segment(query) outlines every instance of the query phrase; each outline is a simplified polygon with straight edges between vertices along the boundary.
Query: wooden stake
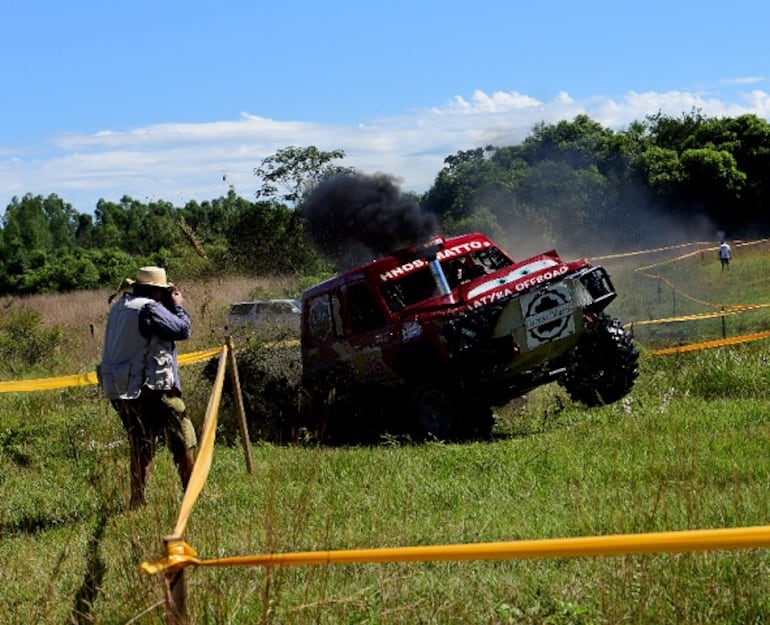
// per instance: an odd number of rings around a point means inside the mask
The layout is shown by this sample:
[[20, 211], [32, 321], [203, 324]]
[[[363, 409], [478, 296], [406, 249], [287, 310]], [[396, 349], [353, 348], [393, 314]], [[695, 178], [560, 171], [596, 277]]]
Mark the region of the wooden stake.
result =
[[[167, 625], [188, 625], [186, 609], [186, 594], [184, 572], [184, 567], [177, 570], [167, 570], [164, 574], [165, 606], [165, 616]], [[170, 543], [180, 539], [173, 537], [165, 537], [164, 541], [166, 545], [166, 552], [168, 553]]]
[[246, 418], [245, 410], [239, 378], [237, 365], [234, 352], [232, 336], [227, 336], [226, 342], [229, 358], [231, 381], [235, 401], [239, 427], [246, 461], [247, 470], [249, 474], [253, 474], [253, 463], [250, 444], [248, 428]]

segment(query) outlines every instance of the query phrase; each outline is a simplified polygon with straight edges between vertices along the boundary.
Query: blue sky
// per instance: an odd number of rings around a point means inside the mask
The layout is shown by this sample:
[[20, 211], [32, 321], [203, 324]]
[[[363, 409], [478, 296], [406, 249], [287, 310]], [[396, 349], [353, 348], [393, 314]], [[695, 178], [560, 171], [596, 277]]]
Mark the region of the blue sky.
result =
[[124, 194], [140, 200], [163, 199], [180, 206], [190, 199], [204, 200], [222, 196], [231, 185], [241, 196], [252, 197], [259, 185], [252, 172], [265, 157], [289, 145], [345, 150], [344, 163], [366, 173], [383, 172], [397, 176], [404, 190], [422, 191], [430, 186], [448, 154], [488, 144], [509, 145], [521, 141], [538, 121], [553, 122], [583, 113], [617, 131], [658, 111], [677, 116], [696, 108], [711, 116], [753, 114], [770, 118], [770, 4], [763, 1], [689, 2], [649, 0], [645, 3], [489, 0], [476, 2], [393, 0], [387, 3], [222, 0], [218, 2], [137, 0], [131, 2], [8, 0], [2, 8], [4, 29], [0, 41], [0, 212], [16, 195], [56, 193], [80, 212], [91, 212], [99, 198], [117, 202]]

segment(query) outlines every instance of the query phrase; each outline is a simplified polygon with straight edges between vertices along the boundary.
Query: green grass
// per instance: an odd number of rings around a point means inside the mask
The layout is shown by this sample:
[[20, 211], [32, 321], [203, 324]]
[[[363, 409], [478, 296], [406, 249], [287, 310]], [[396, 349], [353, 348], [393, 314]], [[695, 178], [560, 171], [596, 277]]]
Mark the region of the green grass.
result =
[[[626, 401], [589, 411], [568, 402], [555, 386], [537, 390], [523, 409], [501, 411], [497, 440], [491, 443], [333, 448], [254, 445], [255, 473], [247, 475], [241, 446], [216, 448], [210, 478], [192, 514], [185, 538], [204, 558], [283, 551], [478, 542], [766, 524], [768, 517], [770, 420], [760, 344], [665, 358], [645, 358], [639, 385]], [[193, 622], [220, 623], [652, 623], [761, 623], [770, 608], [770, 555], [764, 549], [726, 552], [517, 561], [337, 565], [267, 569], [246, 567], [188, 569], [188, 612]], [[41, 394], [2, 397], [3, 432], [17, 432], [0, 437], [0, 571], [0, 622], [67, 622], [89, 571], [97, 570], [99, 585], [88, 613], [98, 623], [163, 623], [161, 581], [140, 572], [139, 564], [162, 556], [162, 538], [174, 528], [181, 497], [168, 452], [161, 450], [150, 480], [147, 508], [126, 512], [126, 452], [117, 418], [87, 389], [54, 398]], [[739, 383], [723, 388], [714, 382], [713, 362], [729, 363]], [[98, 534], [97, 555], [88, 548]], [[24, 412], [39, 416], [31, 420], [17, 416]]]
[[[209, 479], [192, 513], [184, 539], [204, 558], [305, 550], [443, 544], [763, 525], [770, 519], [770, 393], [767, 341], [665, 357], [642, 356], [638, 384], [629, 398], [591, 411], [570, 402], [555, 384], [534, 391], [526, 402], [500, 410], [495, 440], [487, 443], [406, 445], [387, 440], [377, 447], [312, 447], [253, 444], [254, 474], [247, 474], [241, 446], [217, 445]], [[261, 568], [253, 567], [191, 568], [186, 571], [189, 617], [194, 623], [347, 624], [477, 623], [481, 624], [764, 623], [770, 613], [770, 551], [763, 549], [693, 553], [530, 560], [370, 564]], [[43, 393], [0, 395], [0, 623], [164, 623], [161, 579], [141, 573], [140, 564], [163, 555], [163, 539], [175, 526], [182, 495], [168, 451], [161, 448], [149, 480], [147, 507], [127, 512], [127, 448], [118, 418], [93, 387]], [[751, 262], [768, 276], [763, 258], [736, 258], [729, 278], [714, 278], [720, 301], [762, 301], [762, 288], [747, 278], [731, 282]], [[190, 408], [198, 421], [205, 409], [209, 388], [197, 365], [182, 370]], [[622, 290], [636, 275], [615, 270], [614, 277], [622, 296], [612, 306], [620, 317], [644, 300], [639, 288]], [[697, 276], [715, 268], [693, 265], [693, 273], [672, 276], [703, 296]], [[766, 328], [761, 318], [746, 315], [748, 332]]]
[[[612, 278], [619, 295], [609, 310], [633, 327], [636, 338], [646, 346], [659, 346], [674, 343], [685, 343], [739, 335], [770, 327], [770, 308], [730, 316], [705, 319], [701, 321], [647, 325], [638, 325], [638, 322], [717, 311], [721, 308], [742, 304], [768, 304], [768, 289], [770, 285], [770, 254], [766, 243], [738, 248], [729, 271], [722, 272], [714, 251], [707, 251], [690, 255], [677, 262], [665, 262], [670, 256], [651, 255], [647, 257], [608, 260], [605, 265], [612, 274]], [[641, 271], [640, 266], [654, 265]]]

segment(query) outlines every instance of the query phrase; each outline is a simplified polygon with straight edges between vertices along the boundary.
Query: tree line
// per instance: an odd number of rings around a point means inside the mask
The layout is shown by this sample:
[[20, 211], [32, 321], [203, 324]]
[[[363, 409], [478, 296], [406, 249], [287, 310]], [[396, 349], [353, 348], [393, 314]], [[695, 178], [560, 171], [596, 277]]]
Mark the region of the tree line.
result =
[[440, 214], [447, 229], [479, 229], [520, 238], [522, 232], [531, 234], [540, 243], [559, 243], [590, 240], [589, 249], [623, 249], [669, 239], [708, 235], [716, 240], [719, 230], [733, 237], [770, 230], [767, 208], [770, 197], [770, 124], [753, 114], [732, 118], [708, 118], [695, 111], [676, 118], [659, 114], [631, 124], [627, 130], [615, 132], [582, 115], [571, 121], [537, 125], [522, 144], [504, 147], [486, 147], [460, 152], [447, 158], [434, 183], [422, 199], [423, 208]]
[[[445, 233], [482, 230], [515, 252], [524, 240], [531, 246], [574, 246], [576, 241], [590, 242], [590, 251], [627, 248], [681, 237], [714, 236], [719, 230], [732, 237], [767, 234], [770, 229], [767, 207], [770, 196], [770, 123], [752, 114], [711, 119], [694, 110], [676, 117], [657, 114], [631, 124], [623, 131], [614, 131], [583, 115], [553, 124], [539, 123], [519, 145], [482, 146], [447, 156], [430, 189], [415, 198], [423, 210], [436, 214]], [[263, 160], [253, 171], [262, 184], [251, 201], [230, 190], [226, 196], [178, 207], [163, 200], [142, 202], [126, 195], [117, 202], [99, 200], [92, 214], [80, 212], [56, 194], [13, 197], [0, 222], [0, 295], [113, 287], [143, 264], [158, 264], [183, 279], [221, 274], [311, 274], [330, 269], [306, 238], [302, 215], [302, 198], [322, 179], [355, 171], [336, 162], [345, 158], [343, 150], [323, 151], [313, 146], [299, 148], [292, 145]]]

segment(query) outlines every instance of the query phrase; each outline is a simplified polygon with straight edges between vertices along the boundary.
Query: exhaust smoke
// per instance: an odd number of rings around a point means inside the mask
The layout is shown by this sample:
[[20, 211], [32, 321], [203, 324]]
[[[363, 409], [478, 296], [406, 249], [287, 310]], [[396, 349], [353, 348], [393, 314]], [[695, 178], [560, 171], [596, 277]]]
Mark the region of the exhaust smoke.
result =
[[339, 269], [344, 269], [393, 252], [401, 248], [426, 241], [438, 232], [438, 222], [434, 214], [422, 213], [416, 199], [402, 194], [394, 177], [386, 174], [346, 174], [323, 181], [308, 195], [301, 207], [308, 231], [319, 251], [333, 261]]

